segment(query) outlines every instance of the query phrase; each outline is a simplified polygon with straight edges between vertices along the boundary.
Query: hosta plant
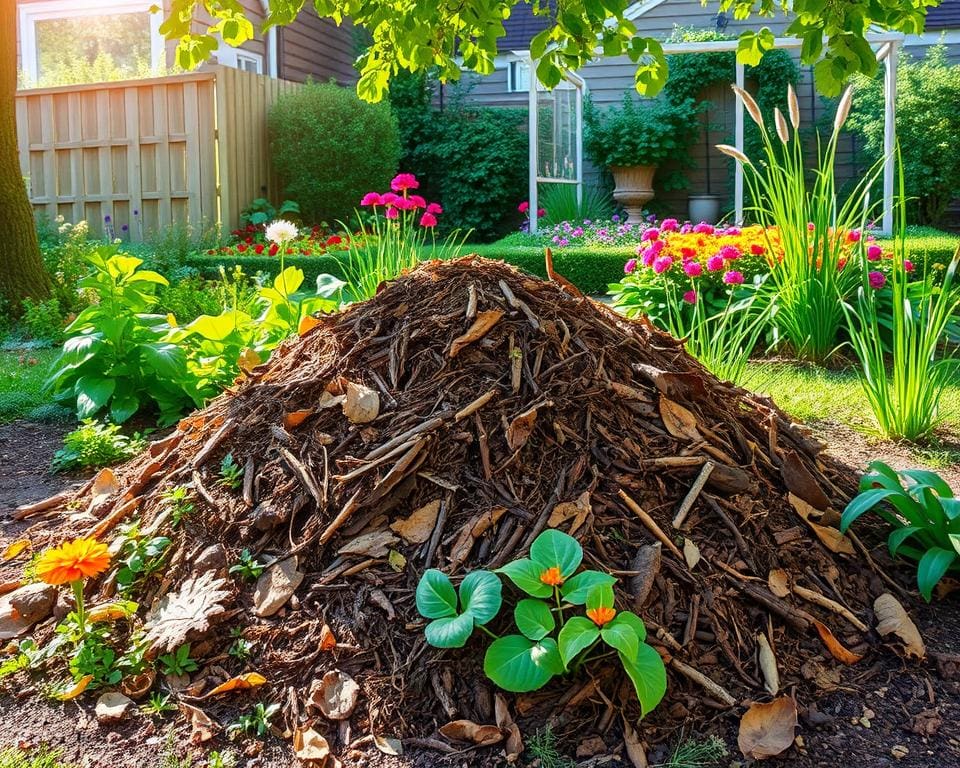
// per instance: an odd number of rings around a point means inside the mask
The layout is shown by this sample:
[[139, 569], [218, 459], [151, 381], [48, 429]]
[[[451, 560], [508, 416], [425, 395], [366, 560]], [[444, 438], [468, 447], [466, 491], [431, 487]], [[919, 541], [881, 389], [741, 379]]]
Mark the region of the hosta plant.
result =
[[845, 532], [853, 522], [868, 511], [873, 511], [891, 526], [887, 542], [891, 556], [900, 556], [916, 561], [918, 589], [928, 602], [936, 585], [947, 572], [960, 572], [960, 503], [947, 483], [935, 473], [924, 470], [905, 470], [897, 472], [882, 462], [876, 461], [869, 465], [870, 471], [861, 478], [860, 491], [842, 513], [840, 529]]
[[[417, 587], [416, 603], [421, 615], [432, 620], [425, 631], [427, 641], [438, 648], [462, 648], [477, 628], [494, 639], [484, 654], [484, 673], [498, 686], [511, 692], [527, 692], [541, 688], [554, 677], [574, 671], [593, 658], [595, 648], [600, 656], [609, 650], [615, 652], [635, 688], [644, 716], [659, 703], [666, 691], [666, 674], [662, 659], [653, 647], [645, 643], [646, 633], [642, 620], [633, 613], [616, 610], [613, 587], [617, 579], [604, 572], [580, 569], [584, 553], [577, 541], [565, 533], [550, 529], [539, 535], [530, 547], [530, 557], [512, 561], [496, 571], [475, 571], [464, 577], [458, 592], [445, 574], [432, 568], [425, 573]], [[498, 636], [487, 627], [503, 608], [502, 585], [498, 575], [506, 577], [524, 596], [515, 603], [512, 613], [517, 632]]]

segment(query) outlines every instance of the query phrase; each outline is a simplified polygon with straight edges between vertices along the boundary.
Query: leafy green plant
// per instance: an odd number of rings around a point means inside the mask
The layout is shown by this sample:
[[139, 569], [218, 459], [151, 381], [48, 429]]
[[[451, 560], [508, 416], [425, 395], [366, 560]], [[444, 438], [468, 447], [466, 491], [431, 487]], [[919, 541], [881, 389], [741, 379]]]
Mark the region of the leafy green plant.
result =
[[275, 207], [268, 199], [260, 197], [255, 199], [245, 208], [241, 211], [240, 222], [243, 227], [249, 224], [256, 226], [263, 226], [278, 218], [289, 218], [300, 215], [300, 205], [294, 200], [284, 200], [279, 207]]
[[66, 329], [67, 338], [50, 380], [51, 391], [59, 401], [75, 402], [78, 418], [85, 419], [107, 409], [114, 423], [122, 423], [152, 400], [159, 410], [162, 424], [176, 419], [185, 407], [201, 404], [194, 396], [183, 351], [163, 338], [169, 330], [165, 317], [146, 313], [157, 303], [153, 288], [168, 283], [159, 273], [139, 269], [142, 260], [119, 254], [117, 245], [102, 245], [87, 257], [95, 272], [80, 280], [79, 286], [97, 294], [98, 302], [84, 309]]
[[[551, 528], [538, 536], [530, 547], [530, 557], [510, 562], [497, 571], [528, 596], [514, 605], [513, 618], [519, 633], [498, 637], [484, 626], [494, 619], [502, 606], [501, 585], [495, 574], [478, 570], [465, 576], [458, 593], [446, 575], [435, 569], [426, 570], [416, 589], [416, 605], [422, 616], [433, 620], [425, 628], [426, 641], [437, 647], [463, 647], [476, 627], [495, 638], [484, 655], [484, 672], [498, 687], [514, 692], [528, 692], [542, 687], [554, 677], [575, 670], [588, 661], [592, 648], [602, 644], [614, 650], [635, 687], [644, 715], [653, 709], [667, 690], [664, 663], [654, 648], [644, 642], [646, 633], [642, 619], [631, 613], [614, 609], [614, 576], [590, 569], [578, 573], [584, 553], [575, 539]], [[585, 614], [565, 618], [563, 612], [583, 607]]]
[[232, 751], [228, 750], [222, 752], [215, 750], [210, 752], [207, 757], [206, 768], [234, 768], [237, 764], [237, 757]]
[[929, 603], [935, 586], [946, 573], [960, 571], [960, 503], [947, 483], [935, 473], [923, 470], [905, 470], [897, 472], [881, 461], [874, 461], [869, 466], [870, 471], [861, 478], [858, 495], [847, 505], [841, 517], [840, 531], [845, 532], [860, 516], [872, 510], [892, 527], [887, 542], [891, 556], [901, 556], [917, 562], [917, 580], [920, 593]]
[[228, 655], [241, 661], [247, 660], [252, 655], [253, 643], [242, 636], [243, 628], [235, 628], [231, 630], [230, 636], [234, 639], [228, 650]]
[[146, 702], [140, 706], [140, 711], [149, 716], [162, 716], [167, 713], [177, 711], [178, 707], [176, 703], [171, 700], [172, 698], [170, 694], [163, 694], [158, 691], [153, 691]]
[[69, 669], [75, 682], [90, 675], [89, 688], [113, 686], [119, 683], [124, 674], [118, 663], [119, 659], [117, 652], [108, 644], [106, 633], [98, 628], [87, 632], [70, 657]]
[[64, 327], [65, 327], [64, 314], [59, 301], [55, 296], [43, 301], [36, 301], [29, 299], [23, 299], [23, 313], [21, 317], [21, 323], [30, 338], [40, 341], [62, 343]]
[[55, 452], [52, 462], [53, 471], [65, 471], [83, 468], [97, 468], [112, 465], [136, 456], [146, 447], [146, 441], [138, 433], [131, 437], [121, 433], [120, 425], [97, 422], [91, 419], [85, 419], [79, 428], [67, 434], [64, 438], [64, 446]]
[[261, 737], [265, 736], [270, 728], [271, 721], [280, 710], [280, 705], [276, 703], [266, 705], [262, 702], [258, 702], [251, 712], [240, 716], [237, 721], [227, 726], [227, 733], [232, 736], [241, 734], [254, 735]]
[[77, 768], [74, 764], [62, 762], [62, 752], [46, 747], [41, 747], [35, 750], [25, 751], [15, 747], [0, 748], [0, 768]]
[[614, 205], [610, 196], [595, 186], [584, 186], [578, 201], [577, 186], [569, 184], [545, 184], [538, 198], [539, 206], [545, 209], [546, 213], [542, 225], [552, 225], [564, 222], [575, 222], [587, 220], [609, 220], [614, 212]]
[[262, 574], [266, 567], [263, 563], [259, 562], [255, 556], [247, 549], [243, 549], [240, 555], [239, 561], [229, 568], [229, 574], [239, 574], [243, 579], [254, 580], [258, 578]]
[[160, 571], [163, 566], [168, 549], [172, 542], [167, 536], [157, 536], [146, 539], [139, 537], [136, 523], [126, 533], [118, 555], [120, 566], [116, 574], [116, 582], [122, 594], [129, 594], [151, 576]]
[[[767, 236], [768, 253], [783, 253], [770, 267], [771, 287], [775, 289], [774, 323], [778, 332], [798, 358], [822, 363], [835, 351], [844, 315], [841, 302], [851, 295], [860, 281], [861, 271], [846, 263], [849, 243], [862, 238], [862, 226], [871, 209], [868, 191], [882, 169], [878, 164], [857, 183], [846, 199], [840, 200], [835, 177], [837, 146], [852, 94], [846, 93], [825, 148], [819, 144], [812, 175], [805, 159], [799, 128], [799, 108], [792, 88], [787, 92], [793, 133], [779, 110], [775, 111], [776, 133], [779, 143], [775, 143], [752, 96], [738, 88], [737, 94], [760, 131], [764, 160], [758, 164], [732, 147], [718, 144], [719, 149], [741, 163], [753, 202], [753, 209]], [[776, 232], [776, 244], [771, 239], [771, 232]]]
[[[916, 440], [931, 434], [940, 419], [939, 405], [946, 387], [955, 380], [960, 364], [948, 342], [948, 327], [960, 308], [960, 291], [954, 281], [960, 258], [959, 247], [938, 286], [934, 281], [932, 272], [925, 275], [921, 283], [911, 283], [910, 274], [905, 267], [907, 261], [905, 228], [906, 208], [904, 169], [902, 163], [899, 167], [899, 195], [896, 207], [897, 235], [894, 241], [893, 264], [889, 279], [891, 300], [888, 306], [877, 294], [876, 285], [869, 282], [875, 273], [870, 272], [866, 254], [861, 252], [863, 280], [855, 301], [842, 305], [847, 315], [852, 347], [861, 364], [858, 375], [879, 427], [885, 437]], [[886, 340], [888, 328], [892, 339], [889, 370]]]
[[717, 764], [729, 754], [724, 742], [718, 736], [711, 736], [706, 738], [684, 738], [677, 745], [666, 762], [658, 765], [653, 768], [706, 768]]
[[177, 650], [171, 653], [160, 655], [157, 660], [160, 666], [161, 672], [166, 675], [181, 676], [197, 670], [198, 666], [196, 661], [190, 657], [191, 644], [187, 643], [177, 648]]
[[170, 513], [173, 526], [177, 526], [186, 518], [195, 512], [196, 508], [192, 491], [188, 486], [180, 485], [163, 492], [161, 496], [162, 501], [165, 507]]
[[232, 453], [228, 453], [222, 458], [219, 469], [220, 483], [225, 486], [231, 489], [236, 490], [241, 487], [243, 480], [243, 467], [235, 462], [234, 458]]
[[542, 768], [575, 768], [575, 761], [563, 755], [558, 748], [556, 733], [548, 726], [532, 734], [526, 744], [526, 751], [530, 758], [529, 764], [538, 766]]

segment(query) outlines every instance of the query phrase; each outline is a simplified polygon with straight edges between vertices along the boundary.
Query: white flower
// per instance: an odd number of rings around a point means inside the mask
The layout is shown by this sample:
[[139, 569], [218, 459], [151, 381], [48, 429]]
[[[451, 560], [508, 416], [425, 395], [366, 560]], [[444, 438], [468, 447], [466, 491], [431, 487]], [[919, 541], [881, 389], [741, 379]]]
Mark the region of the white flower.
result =
[[281, 219], [277, 219], [267, 226], [265, 233], [268, 240], [279, 245], [296, 238], [299, 233], [297, 226], [293, 223], [289, 221]]

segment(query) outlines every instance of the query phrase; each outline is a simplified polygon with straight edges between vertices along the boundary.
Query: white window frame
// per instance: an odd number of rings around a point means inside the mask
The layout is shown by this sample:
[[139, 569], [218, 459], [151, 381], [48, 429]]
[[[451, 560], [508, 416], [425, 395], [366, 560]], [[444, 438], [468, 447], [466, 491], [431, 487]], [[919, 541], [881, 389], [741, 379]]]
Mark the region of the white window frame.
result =
[[[507, 61], [507, 91], [510, 93], [527, 93], [529, 89], [530, 78], [532, 71], [529, 60], [521, 58], [514, 58]], [[524, 68], [526, 77], [522, 76]]]
[[[264, 74], [264, 58], [261, 54], [228, 45], [221, 38], [216, 52], [217, 62], [222, 65], [227, 66], [245, 71], [252, 71], [258, 74]], [[255, 64], [255, 69], [251, 70], [247, 69], [240, 64], [243, 62]]]
[[36, 23], [40, 21], [143, 12], [149, 15], [151, 43], [151, 68], [160, 69], [165, 61], [165, 41], [160, 29], [164, 14], [149, 11], [157, 0], [46, 0], [20, 4], [18, 8], [21, 57], [21, 67], [30, 82], [39, 81]]

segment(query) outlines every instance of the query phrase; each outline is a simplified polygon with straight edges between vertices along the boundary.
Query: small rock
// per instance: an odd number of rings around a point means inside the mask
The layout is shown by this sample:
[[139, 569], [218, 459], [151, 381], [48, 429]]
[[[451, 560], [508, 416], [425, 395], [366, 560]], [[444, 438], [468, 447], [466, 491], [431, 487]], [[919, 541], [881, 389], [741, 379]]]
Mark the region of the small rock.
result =
[[596, 736], [584, 740], [578, 746], [576, 750], [576, 755], [578, 758], [591, 757], [605, 752], [607, 748], [605, 743], [601, 737]]
[[297, 571], [297, 558], [289, 558], [269, 567], [258, 579], [254, 594], [255, 613], [259, 617], [269, 617], [277, 613], [286, 603], [304, 579], [304, 573]]
[[906, 746], [897, 744], [891, 748], [891, 754], [895, 759], [900, 760], [907, 756], [909, 754], [909, 750]]
[[111, 692], [101, 695], [96, 704], [95, 708], [95, 712], [98, 722], [103, 725], [115, 723], [123, 719], [134, 705], [133, 700], [126, 696], [118, 692]]
[[216, 571], [226, 568], [227, 564], [227, 556], [224, 547], [220, 544], [212, 544], [201, 552], [194, 561], [193, 568], [195, 572], [200, 573], [211, 570]]

